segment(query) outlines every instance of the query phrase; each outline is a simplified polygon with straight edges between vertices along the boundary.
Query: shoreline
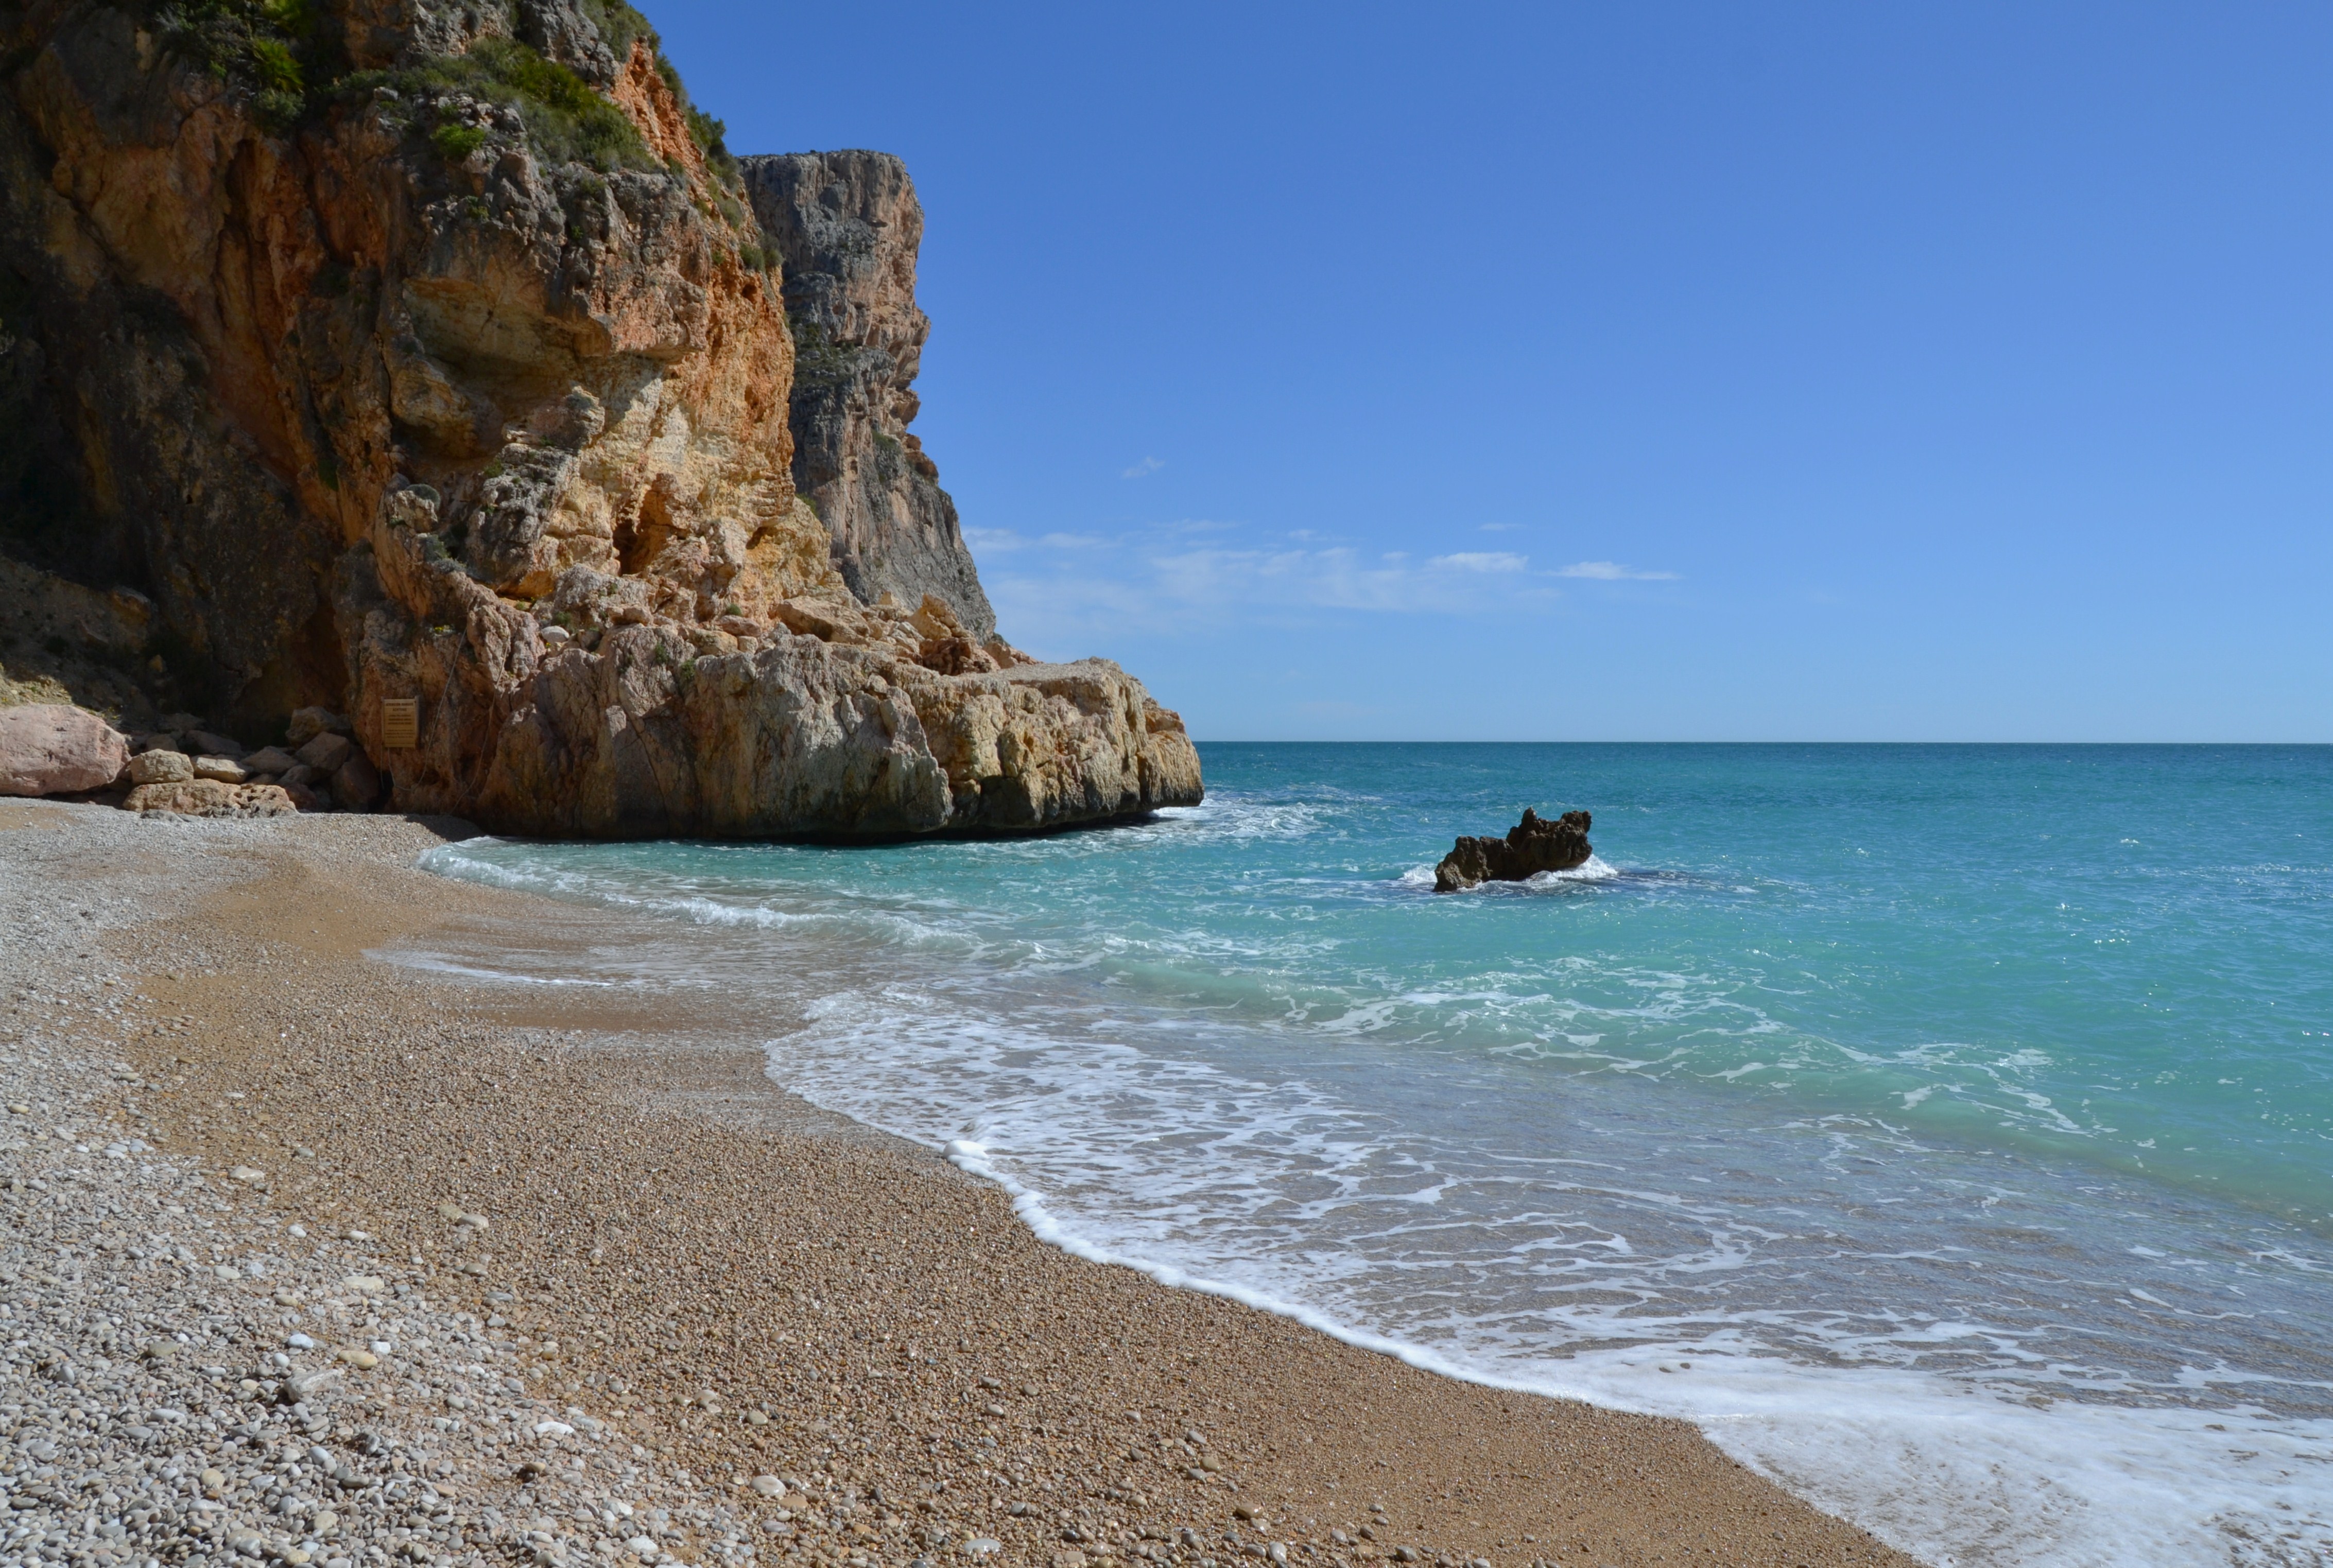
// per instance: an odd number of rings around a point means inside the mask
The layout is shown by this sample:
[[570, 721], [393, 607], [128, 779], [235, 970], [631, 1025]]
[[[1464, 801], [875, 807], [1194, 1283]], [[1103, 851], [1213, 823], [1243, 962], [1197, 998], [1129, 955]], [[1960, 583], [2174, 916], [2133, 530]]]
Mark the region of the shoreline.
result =
[[[422, 1550], [427, 1560], [644, 1561], [611, 1502], [724, 1515], [659, 1554], [696, 1561], [971, 1562], [967, 1542], [995, 1542], [982, 1560], [1066, 1568], [1128, 1556], [1195, 1563], [1273, 1552], [1293, 1562], [1910, 1563], [1728, 1459], [1686, 1424], [1455, 1381], [1268, 1313], [1057, 1250], [1023, 1226], [1008, 1194], [927, 1150], [811, 1106], [772, 1084], [759, 1045], [772, 1023], [732, 1015], [718, 999], [618, 999], [592, 990], [523, 997], [365, 955], [471, 921], [566, 941], [619, 929], [619, 917], [415, 870], [431, 829], [404, 818], [327, 817], [264, 824], [145, 824], [91, 808], [24, 805], [0, 812], [0, 865], [14, 886], [41, 862], [52, 886], [120, 883], [149, 913], [100, 939], [136, 996], [117, 1041], [83, 1040], [89, 1064], [125, 1060], [145, 1088], [110, 1091], [107, 1113], [218, 1189], [244, 1224], [301, 1224], [317, 1250], [367, 1248], [412, 1301], [481, 1321], [464, 1351], [498, 1341], [560, 1432], [491, 1439], [476, 1416], [486, 1380], [407, 1346], [346, 1377], [370, 1430], [406, 1422], [474, 1521]], [[585, 1457], [522, 1478], [509, 1448]], [[558, 1490], [558, 1527], [533, 1544], [514, 1518], [549, 1510]], [[16, 1006], [10, 1040], [58, 1020]], [[70, 965], [82, 948], [44, 942], [34, 961]], [[362, 1519], [335, 1523], [361, 1562]], [[603, 1465], [629, 1448], [636, 1479]], [[315, 1537], [328, 1566], [342, 1541]]]

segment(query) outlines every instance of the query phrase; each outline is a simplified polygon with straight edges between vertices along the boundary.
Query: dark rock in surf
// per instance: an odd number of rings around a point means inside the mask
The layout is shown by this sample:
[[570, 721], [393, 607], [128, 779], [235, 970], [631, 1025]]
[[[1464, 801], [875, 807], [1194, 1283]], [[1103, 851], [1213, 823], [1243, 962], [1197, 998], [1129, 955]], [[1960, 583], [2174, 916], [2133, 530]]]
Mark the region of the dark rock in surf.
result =
[[1435, 892], [1457, 892], [1487, 881], [1521, 881], [1540, 873], [1572, 869], [1585, 863], [1593, 852], [1587, 836], [1591, 814], [1583, 810], [1568, 811], [1554, 822], [1540, 817], [1532, 808], [1526, 808], [1519, 824], [1503, 837], [1462, 836], [1436, 867]]

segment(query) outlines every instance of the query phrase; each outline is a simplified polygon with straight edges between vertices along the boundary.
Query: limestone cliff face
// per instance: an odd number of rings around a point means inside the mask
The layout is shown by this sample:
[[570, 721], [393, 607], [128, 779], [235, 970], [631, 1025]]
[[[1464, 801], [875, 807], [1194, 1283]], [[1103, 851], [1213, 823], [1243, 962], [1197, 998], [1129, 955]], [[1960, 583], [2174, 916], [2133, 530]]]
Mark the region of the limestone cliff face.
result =
[[[748, 201], [749, 186], [621, 0], [315, 0], [306, 8], [221, 0], [160, 11], [103, 0], [0, 8], [0, 550], [132, 605], [84, 648], [61, 634], [0, 648], [20, 680], [67, 649], [135, 690], [120, 705], [193, 708], [254, 735], [307, 703], [344, 709], [400, 808], [463, 811], [496, 828], [542, 833], [859, 836], [1046, 828], [1198, 798], [1198, 763], [1178, 722], [1107, 662], [1038, 667], [999, 641], [946, 500], [922, 469], [895, 485], [882, 465], [903, 439], [923, 319], [911, 301], [914, 237], [893, 237], [884, 281], [804, 241], [799, 329], [788, 329], [784, 273]], [[821, 183], [869, 232], [916, 213], [903, 169], [880, 158]], [[845, 396], [813, 378], [795, 403], [795, 336], [888, 359], [852, 368]], [[839, 462], [825, 521], [796, 492], [795, 429]], [[391, 749], [383, 704], [415, 705], [418, 743]], [[0, 588], [0, 638], [30, 625], [10, 601], [63, 602]]]
[[994, 617], [963, 540], [954, 502], [937, 483], [937, 469], [908, 428], [920, 405], [912, 387], [931, 324], [914, 299], [924, 215], [903, 162], [889, 154], [856, 150], [746, 158], [741, 164], [754, 213], [782, 256], [785, 302], [798, 345], [792, 415], [794, 482], [830, 531], [836, 567], [859, 598], [872, 604], [887, 592], [908, 605], [936, 594], [979, 639], [994, 636]]

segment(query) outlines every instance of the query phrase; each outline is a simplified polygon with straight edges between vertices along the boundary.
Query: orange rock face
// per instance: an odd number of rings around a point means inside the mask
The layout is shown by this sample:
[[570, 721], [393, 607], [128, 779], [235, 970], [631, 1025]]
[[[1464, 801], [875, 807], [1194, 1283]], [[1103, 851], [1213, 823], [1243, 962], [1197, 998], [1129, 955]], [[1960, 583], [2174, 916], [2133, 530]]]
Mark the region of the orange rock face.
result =
[[[309, 703], [346, 711], [390, 801], [526, 831], [841, 836], [1030, 830], [1197, 798], [1198, 762], [1178, 722], [1117, 667], [1094, 662], [1041, 677], [994, 636], [947, 508], [932, 600], [868, 604], [926, 570], [887, 568], [880, 529], [844, 542], [795, 492], [794, 344], [774, 256], [733, 159], [702, 145], [649, 36], [610, 40], [575, 0], [523, 0], [513, 9], [325, 0], [300, 35], [227, 0], [242, 31], [166, 26], [129, 5], [37, 4], [0, 17], [0, 504], [14, 504], [24, 546], [81, 579], [133, 581], [153, 602], [154, 683], [248, 731]], [[415, 703], [415, 745], [386, 745], [382, 703]], [[913, 415], [902, 377], [865, 442]]]

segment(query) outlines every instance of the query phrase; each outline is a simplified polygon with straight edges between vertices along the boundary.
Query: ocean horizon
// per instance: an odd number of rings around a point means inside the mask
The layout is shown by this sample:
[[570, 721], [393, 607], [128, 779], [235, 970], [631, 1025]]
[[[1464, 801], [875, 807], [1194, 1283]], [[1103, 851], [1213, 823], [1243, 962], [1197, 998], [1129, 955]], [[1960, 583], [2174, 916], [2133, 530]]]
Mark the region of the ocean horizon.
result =
[[[439, 873], [627, 912], [641, 938], [596, 951], [413, 950], [403, 959], [513, 984], [577, 979], [647, 990], [720, 987], [756, 999], [773, 1078], [811, 1102], [934, 1147], [1008, 1189], [1037, 1233], [1070, 1250], [1250, 1302], [1457, 1377], [1693, 1420], [1730, 1454], [1890, 1542], [1939, 1563], [2309, 1562], [2333, 1549], [2333, 746], [2007, 742], [1213, 742], [1202, 743], [1207, 801], [1103, 832], [876, 846], [465, 840], [424, 857]], [[1595, 857], [1574, 871], [1437, 896], [1432, 867], [1457, 834], [1502, 833], [1523, 808], [1592, 811]]]

